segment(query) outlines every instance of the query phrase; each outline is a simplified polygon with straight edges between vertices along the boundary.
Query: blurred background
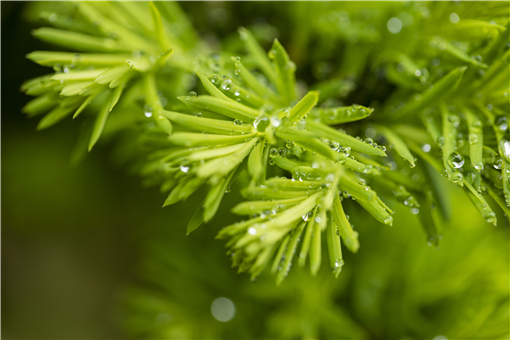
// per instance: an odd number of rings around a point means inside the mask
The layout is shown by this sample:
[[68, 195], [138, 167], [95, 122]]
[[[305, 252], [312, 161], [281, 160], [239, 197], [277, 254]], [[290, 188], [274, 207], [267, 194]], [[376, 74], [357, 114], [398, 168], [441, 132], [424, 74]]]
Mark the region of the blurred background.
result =
[[[27, 52], [49, 48], [29, 35], [39, 25], [29, 20], [33, 12], [26, 12], [29, 2], [5, 2], [1, 3], [2, 47], [2, 335], [4, 339], [50, 338], [287, 338], [368, 339], [501, 339], [509, 336], [509, 225], [504, 216], [498, 216], [499, 226], [493, 227], [484, 221], [460, 189], [445, 182], [452, 198], [453, 217], [443, 228], [440, 248], [429, 247], [415, 215], [403, 207], [392, 205], [397, 210], [393, 227], [379, 224], [355, 205], [346, 206], [353, 224], [360, 233], [361, 248], [357, 255], [345, 252], [345, 269], [336, 280], [325, 265], [315, 279], [306, 270], [295, 267], [280, 287], [276, 287], [273, 277], [266, 273], [252, 283], [246, 274], [237, 274], [225, 252], [224, 243], [213, 238], [220, 228], [234, 221], [228, 209], [241, 199], [234, 188], [227, 196], [223, 210], [213, 222], [186, 237], [186, 225], [200, 201], [192, 196], [187, 202], [162, 209], [164, 197], [156, 188], [143, 188], [137, 176], [131, 176], [108, 145], [97, 146], [79, 166], [70, 166], [70, 155], [77, 138], [78, 124], [68, 119], [48, 130], [36, 132], [37, 119], [29, 120], [19, 112], [29, 99], [18, 90], [22, 82], [48, 71], [23, 58]], [[279, 38], [301, 70], [298, 78], [311, 81], [318, 80], [329, 66], [301, 67], [297, 33], [287, 30], [289, 3], [186, 2], [180, 4], [206, 41], [221, 48], [220, 40], [236, 34], [237, 26], [258, 27]]]

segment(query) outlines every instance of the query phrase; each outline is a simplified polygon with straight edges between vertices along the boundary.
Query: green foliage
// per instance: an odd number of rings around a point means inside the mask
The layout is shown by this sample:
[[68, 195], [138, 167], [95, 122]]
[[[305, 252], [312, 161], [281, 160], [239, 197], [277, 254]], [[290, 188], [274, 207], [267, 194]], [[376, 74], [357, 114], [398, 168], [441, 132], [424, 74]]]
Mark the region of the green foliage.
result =
[[[236, 180], [246, 201], [238, 204], [232, 211], [250, 218], [223, 228], [217, 236], [225, 240], [235, 265], [255, 278], [269, 265], [279, 284], [287, 275], [297, 252], [301, 267], [309, 257], [311, 273], [317, 275], [322, 261], [322, 244], [327, 245], [330, 268], [337, 277], [344, 265], [342, 246], [356, 254], [360, 245], [347, 214], [346, 202], [353, 200], [380, 223], [392, 225], [393, 203], [402, 203], [418, 216], [430, 244], [439, 245], [439, 224], [451, 215], [443, 187], [446, 180], [462, 187], [487, 222], [497, 225], [495, 208], [504, 210], [507, 220], [510, 201], [510, 128], [508, 5], [504, 3], [457, 4], [448, 2], [426, 3], [380, 3], [364, 10], [356, 3], [322, 3], [314, 10], [308, 2], [292, 4], [293, 16], [296, 20], [292, 54], [275, 38], [267, 54], [252, 31], [239, 27], [239, 37], [218, 54], [202, 41], [174, 2], [78, 2], [66, 6], [73, 21], [63, 21], [58, 13], [41, 13], [54, 27], [34, 30], [36, 38], [75, 52], [31, 52], [27, 57], [40, 65], [53, 67], [56, 73], [24, 82], [22, 90], [37, 97], [22, 110], [30, 116], [44, 115], [37, 128], [48, 128], [68, 116], [89, 115], [84, 135], [89, 152], [102, 135], [131, 134], [136, 142], [123, 146], [148, 184], [159, 185], [168, 196], [163, 205], [178, 203], [196, 192], [203, 200], [187, 227], [188, 234], [216, 216], [221, 201]], [[327, 68], [341, 60], [335, 73], [315, 69], [320, 81], [309, 86], [296, 80], [296, 65], [289, 56], [295, 55], [302, 69], [316, 63]], [[308, 29], [300, 27], [305, 16]], [[342, 52], [339, 58], [335, 45], [341, 46]], [[194, 86], [196, 74], [201, 85]]]

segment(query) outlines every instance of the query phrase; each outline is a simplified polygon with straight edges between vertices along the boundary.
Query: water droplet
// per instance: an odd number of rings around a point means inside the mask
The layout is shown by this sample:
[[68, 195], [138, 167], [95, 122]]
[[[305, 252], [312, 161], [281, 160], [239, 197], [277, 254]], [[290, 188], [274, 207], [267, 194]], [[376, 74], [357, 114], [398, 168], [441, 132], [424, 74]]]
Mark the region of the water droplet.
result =
[[507, 117], [503, 116], [502, 116], [497, 119], [496, 118], [495, 124], [500, 131], [506, 131], [508, 128], [508, 121]]
[[458, 152], [454, 152], [449, 156], [448, 160], [448, 164], [454, 168], [456, 169], [461, 168], [464, 164], [465, 162], [463, 157]]
[[235, 121], [234, 119], [234, 124], [237, 125], [242, 125], [243, 123], [243, 121], [236, 119]]
[[479, 190], [477, 190], [479, 194], [483, 195], [487, 195], [488, 193], [488, 187], [482, 184], [478, 189]]
[[459, 183], [463, 181], [463, 177], [462, 173], [458, 172], [455, 172], [451, 177], [451, 181], [454, 183]]
[[185, 173], [189, 173], [188, 172], [190, 168], [191, 167], [187, 167], [183, 165], [181, 165], [179, 166], [180, 170], [181, 171]]
[[496, 214], [493, 212], [489, 212], [485, 217], [485, 221], [492, 224], [496, 225]]
[[349, 147], [340, 146], [337, 151], [347, 157], [349, 156], [351, 152], [351, 148]]
[[188, 97], [187, 95], [186, 100], [191, 100], [196, 99], [197, 95], [198, 94], [194, 91], [191, 91], [188, 93]]
[[456, 128], [458, 128], [460, 124], [460, 119], [457, 115], [451, 114], [449, 115], [448, 116], [448, 121]]
[[473, 166], [476, 170], [480, 172], [484, 170], [484, 166], [483, 162], [475, 162], [473, 165]]
[[198, 112], [195, 116], [199, 118], [200, 118], [204, 115], [200, 112]]
[[[506, 138], [502, 138], [499, 143], [499, 146], [502, 151], [502, 156], [508, 161], [506, 162], [510, 162], [510, 141], [505, 139]], [[509, 135], [505, 136], [508, 137], [508, 136]]]
[[221, 82], [221, 88], [226, 91], [230, 90], [232, 87], [233, 83], [231, 79], [227, 78]]
[[498, 170], [501, 170], [503, 164], [503, 160], [500, 158], [498, 158], [494, 163], [493, 167]]
[[423, 144], [421, 148], [422, 150], [423, 151], [427, 153], [430, 152], [431, 148], [431, 145], [429, 144]]
[[470, 133], [468, 137], [468, 139], [470, 144], [474, 144], [474, 143], [478, 142], [478, 136], [476, 134], [472, 133]]
[[344, 261], [342, 260], [336, 260], [334, 264], [335, 268], [339, 268], [343, 266], [344, 265]]

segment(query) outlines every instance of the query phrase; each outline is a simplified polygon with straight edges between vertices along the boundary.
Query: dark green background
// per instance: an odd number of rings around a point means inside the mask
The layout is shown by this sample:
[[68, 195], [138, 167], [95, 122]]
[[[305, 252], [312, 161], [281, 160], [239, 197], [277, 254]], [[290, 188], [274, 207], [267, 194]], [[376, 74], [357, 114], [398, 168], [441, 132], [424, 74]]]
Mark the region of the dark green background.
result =
[[[24, 80], [48, 72], [23, 57], [30, 51], [48, 48], [30, 35], [33, 26], [21, 17], [26, 3], [3, 1], [2, 6], [2, 296], [2, 337], [15, 339], [28, 338], [124, 338], [122, 301], [127, 286], [142, 285], [139, 273], [139, 259], [146, 256], [142, 246], [145, 240], [156, 239], [170, 247], [180, 243], [180, 250], [172, 253], [195, 259], [204, 255], [204, 245], [211, 243], [217, 254], [223, 252], [223, 243], [212, 239], [220, 226], [228, 224], [230, 216], [198, 230], [190, 236], [185, 236], [186, 225], [197, 203], [193, 198], [176, 206], [162, 209], [163, 195], [153, 188], [142, 188], [137, 177], [129, 175], [125, 168], [112, 157], [112, 148], [99, 144], [79, 167], [70, 166], [69, 157], [76, 139], [79, 122], [67, 120], [48, 130], [36, 132], [37, 119], [28, 120], [19, 111], [29, 99], [18, 90]], [[508, 226], [500, 215], [501, 226], [496, 229], [485, 223], [458, 189], [451, 186], [455, 218], [443, 231], [445, 237], [440, 251], [426, 246], [425, 237], [414, 216], [404, 209], [398, 210], [394, 227], [381, 226], [367, 216], [353, 216], [354, 223], [360, 232], [361, 248], [359, 255], [346, 254], [346, 269], [337, 282], [330, 276], [320, 276], [325, 283], [353, 286], [367, 284], [387, 299], [398, 301], [398, 292], [412, 288], [412, 282], [399, 280], [413, 261], [442, 275], [449, 270], [442, 265], [453, 258], [462, 265], [474, 264], [462, 262], [465, 255], [485, 238], [508, 240]], [[266, 21], [280, 28], [280, 38], [284, 45], [291, 39], [291, 32], [285, 31], [284, 6], [258, 6], [253, 3], [232, 3], [227, 5], [226, 26], [206, 17], [207, 12], [225, 5], [190, 2], [181, 5], [190, 13], [200, 32], [209, 40], [235, 33], [236, 26]], [[270, 327], [262, 315], [268, 315], [279, 303], [271, 304], [256, 295], [286, 295], [298, 280], [293, 272], [281, 288], [275, 288], [271, 277], [268, 284], [248, 283], [247, 275], [236, 275], [227, 256], [218, 256], [217, 265], [237, 285], [246, 285], [252, 293], [248, 303], [254, 309], [268, 309], [252, 321], [260, 328]], [[371, 308], [372, 314], [353, 309], [355, 296], [344, 296], [331, 301], [345, 309], [376, 338], [380, 322], [396, 329], [408, 311], [407, 307], [388, 303], [388, 310]], [[376, 270], [384, 271], [386, 276], [395, 277], [388, 291], [377, 291]], [[508, 260], [508, 248], [497, 244], [501, 257]], [[206, 271], [206, 262], [197, 261], [193, 271]], [[436, 289], [454, 289], [446, 282], [438, 282]], [[368, 290], [367, 295], [360, 298], [368, 306], [373, 303]], [[299, 78], [310, 78], [310, 70], [300, 70]], [[236, 318], [241, 319], [250, 313], [240, 308]], [[487, 264], [486, 270], [491, 273], [501, 269]], [[237, 198], [233, 193], [226, 203], [232, 205]], [[491, 258], [478, 258], [479, 263], [491, 263]], [[486, 274], [482, 271], [477, 271], [475, 278]], [[503, 275], [500, 280], [508, 282], [508, 275]], [[238, 327], [234, 319], [230, 327]], [[242, 333], [232, 332], [234, 338]], [[198, 326], [202, 321], [193, 319]], [[221, 294], [228, 297], [229, 290]]]

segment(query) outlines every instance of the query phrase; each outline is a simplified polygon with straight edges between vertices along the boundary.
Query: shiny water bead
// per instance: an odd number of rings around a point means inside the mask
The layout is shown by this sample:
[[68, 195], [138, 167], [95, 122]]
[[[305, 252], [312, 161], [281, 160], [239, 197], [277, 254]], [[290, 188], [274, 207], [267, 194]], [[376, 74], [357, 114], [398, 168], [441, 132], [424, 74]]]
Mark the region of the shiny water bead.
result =
[[271, 148], [270, 151], [270, 156], [277, 156], [278, 154], [278, 150], [275, 148]]
[[496, 159], [496, 160], [493, 165], [495, 169], [500, 170], [501, 170], [503, 164], [503, 160], [500, 158]]
[[496, 221], [496, 214], [494, 212], [490, 212], [486, 215], [485, 220], [487, 222], [495, 225]]
[[265, 130], [269, 125], [270, 121], [268, 117], [262, 114], [262, 115], [259, 116], [254, 120], [253, 125], [259, 132], [264, 132]]
[[504, 137], [506, 138], [502, 138], [499, 143], [499, 147], [502, 153], [502, 156], [507, 160], [505, 161], [510, 162], [510, 140], [509, 140], [506, 139], [508, 138], [510, 139], [510, 135], [509, 137], [508, 135]]
[[392, 216], [388, 216], [383, 222], [384, 224], [391, 225], [393, 221], [393, 220]]
[[451, 177], [451, 181], [456, 184], [462, 182], [464, 177], [461, 172], [455, 172]]
[[194, 91], [191, 91], [188, 93], [188, 97], [187, 95], [186, 100], [191, 100], [196, 99], [197, 95], [198, 94]]
[[448, 117], [448, 121], [456, 128], [458, 128], [460, 124], [460, 118], [456, 115], [449, 115]]
[[484, 166], [483, 162], [475, 162], [473, 165], [473, 166], [476, 170], [480, 172], [484, 170]]
[[233, 82], [229, 77], [221, 82], [221, 89], [225, 90], [226, 91], [230, 90], [232, 88]]
[[468, 138], [469, 144], [473, 144], [478, 142], [478, 136], [476, 134], [472, 133], [471, 132], [468, 136]]
[[486, 185], [482, 184], [477, 190], [478, 193], [482, 195], [487, 195], [489, 192], [488, 187]]
[[242, 125], [243, 123], [243, 121], [236, 119], [235, 121], [234, 119], [234, 124], [237, 125]]
[[212, 83], [216, 85], [217, 83], [218, 85], [219, 80], [217, 76], [216, 77], [215, 75], [211, 77], [210, 80]]
[[330, 146], [333, 150], [338, 151], [340, 147], [340, 143], [336, 141], [331, 141]]
[[464, 164], [465, 163], [464, 159], [461, 154], [458, 153], [458, 152], [454, 152], [449, 156], [448, 160], [448, 164], [452, 167], [456, 169], [461, 168]]
[[416, 207], [418, 204], [416, 200], [413, 196], [408, 196], [404, 201], [404, 205], [411, 207]]

